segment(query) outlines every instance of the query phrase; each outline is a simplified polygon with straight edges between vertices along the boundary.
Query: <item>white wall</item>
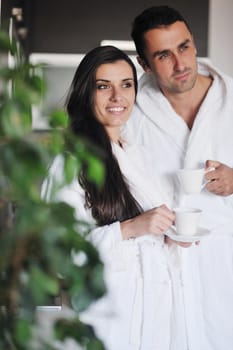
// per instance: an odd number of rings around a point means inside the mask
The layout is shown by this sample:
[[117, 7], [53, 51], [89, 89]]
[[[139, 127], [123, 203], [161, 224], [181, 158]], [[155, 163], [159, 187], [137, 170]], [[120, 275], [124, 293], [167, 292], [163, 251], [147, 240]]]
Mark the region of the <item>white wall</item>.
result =
[[209, 39], [208, 55], [213, 64], [226, 73], [233, 77], [233, 0], [209, 0], [210, 11], [209, 14]]

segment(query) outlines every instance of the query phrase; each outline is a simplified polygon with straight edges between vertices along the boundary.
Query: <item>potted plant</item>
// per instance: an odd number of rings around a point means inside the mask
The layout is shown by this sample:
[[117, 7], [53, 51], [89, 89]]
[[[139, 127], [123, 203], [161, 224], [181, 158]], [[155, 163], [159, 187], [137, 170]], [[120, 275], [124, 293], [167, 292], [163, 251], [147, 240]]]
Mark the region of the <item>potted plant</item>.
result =
[[[0, 52], [14, 55], [14, 67], [1, 67], [0, 72], [1, 91], [0, 96], [0, 261], [0, 350], [56, 349], [57, 344], [71, 337], [82, 349], [97, 350], [105, 349], [91, 327], [82, 323], [79, 318], [79, 312], [105, 293], [103, 278], [103, 266], [97, 250], [85, 239], [84, 233], [90, 229], [90, 224], [76, 220], [73, 208], [62, 202], [47, 203], [41, 199], [40, 188], [42, 181], [46, 175], [48, 165], [56, 155], [62, 153], [65, 159], [64, 166], [65, 182], [69, 183], [83, 161], [87, 162], [90, 178], [100, 183], [103, 176], [103, 167], [91, 148], [82, 140], [73, 139], [66, 128], [67, 117], [64, 111], [54, 111], [50, 117], [51, 130], [37, 138], [32, 131], [32, 106], [40, 101], [42, 94], [46, 93], [45, 83], [36, 73], [36, 66], [30, 64], [21, 56], [18, 46], [10, 41], [8, 35], [1, 30], [0, 35]], [[62, 312], [58, 313], [52, 328], [54, 332], [47, 338], [40, 334], [37, 316], [38, 305], [50, 305], [64, 288], [72, 311], [72, 316], [64, 318]], [[73, 252], [83, 258], [80, 264], [75, 263], [71, 256]]]

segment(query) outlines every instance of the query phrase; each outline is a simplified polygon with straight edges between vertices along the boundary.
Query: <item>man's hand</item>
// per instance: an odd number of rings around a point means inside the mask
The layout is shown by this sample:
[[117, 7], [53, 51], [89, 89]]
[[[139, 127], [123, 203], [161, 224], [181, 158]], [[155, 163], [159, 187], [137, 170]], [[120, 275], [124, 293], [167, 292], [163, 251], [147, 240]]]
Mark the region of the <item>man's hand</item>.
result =
[[211, 192], [217, 195], [226, 196], [233, 194], [233, 169], [217, 161], [210, 160], [206, 160], [206, 167], [207, 169], [211, 167], [215, 168], [215, 170], [212, 170], [206, 173], [205, 178], [209, 181], [206, 185], [206, 189], [210, 192]]

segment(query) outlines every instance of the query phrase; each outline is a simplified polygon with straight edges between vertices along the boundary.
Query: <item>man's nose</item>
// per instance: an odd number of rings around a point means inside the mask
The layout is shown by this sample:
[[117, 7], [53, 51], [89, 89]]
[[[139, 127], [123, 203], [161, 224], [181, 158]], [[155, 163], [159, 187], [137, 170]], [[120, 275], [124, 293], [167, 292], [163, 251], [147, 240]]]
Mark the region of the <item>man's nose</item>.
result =
[[174, 67], [176, 71], [183, 71], [185, 67], [185, 64], [184, 64], [182, 56], [178, 54], [174, 54], [173, 58], [174, 62]]

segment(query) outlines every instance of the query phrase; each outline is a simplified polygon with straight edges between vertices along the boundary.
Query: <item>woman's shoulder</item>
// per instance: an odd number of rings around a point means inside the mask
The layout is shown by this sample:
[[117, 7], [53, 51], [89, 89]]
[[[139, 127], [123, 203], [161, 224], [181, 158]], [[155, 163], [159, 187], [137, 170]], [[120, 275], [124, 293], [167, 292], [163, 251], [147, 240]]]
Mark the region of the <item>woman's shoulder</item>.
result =
[[69, 178], [73, 177], [73, 180], [77, 179], [78, 171], [77, 172], [78, 167], [76, 164], [75, 158], [72, 154], [66, 153], [68, 154], [60, 154], [56, 155], [54, 159], [52, 160], [48, 166], [48, 174], [47, 172], [48, 177], [52, 177], [55, 181], [67, 183], [68, 182], [66, 179], [67, 166], [68, 162], [70, 164], [69, 160], [73, 158], [73, 168], [69, 167], [69, 172], [73, 171], [73, 176], [70, 175]]
[[54, 158], [48, 166], [47, 174], [42, 184], [41, 191], [41, 197], [50, 201], [53, 197], [53, 193], [56, 197], [58, 193], [60, 194], [64, 192], [73, 193], [71, 192], [78, 193], [83, 197], [83, 190], [80, 185], [78, 179], [78, 174], [74, 171], [73, 178], [68, 182], [65, 173], [66, 169], [65, 168], [65, 157], [63, 154], [59, 154]]
[[56, 156], [49, 165], [48, 168], [48, 176], [52, 176], [57, 178], [58, 179], [62, 179], [63, 175], [64, 160], [64, 156], [60, 154]]

